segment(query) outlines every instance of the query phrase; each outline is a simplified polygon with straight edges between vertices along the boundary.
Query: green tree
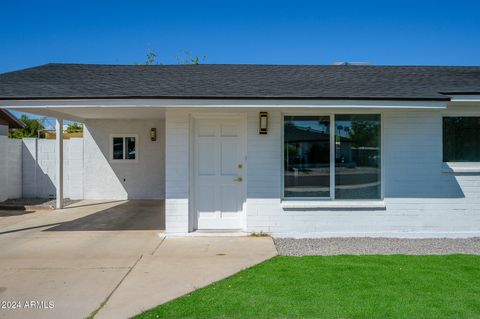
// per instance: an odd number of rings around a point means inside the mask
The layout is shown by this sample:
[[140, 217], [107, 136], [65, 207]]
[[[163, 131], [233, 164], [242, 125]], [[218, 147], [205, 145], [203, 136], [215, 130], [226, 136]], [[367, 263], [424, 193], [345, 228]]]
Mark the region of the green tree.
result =
[[374, 121], [361, 121], [357, 120], [352, 122], [352, 127], [350, 131], [350, 138], [354, 146], [359, 147], [378, 147], [379, 137], [379, 131], [380, 127], [378, 122]]
[[154, 52], [152, 50], [148, 50], [147, 54], [146, 55], [146, 60], [145, 65], [157, 65], [161, 64], [158, 60], [158, 55]]
[[83, 132], [83, 125], [77, 123], [73, 123], [68, 125], [66, 131], [69, 133]]
[[38, 136], [38, 132], [44, 129], [45, 128], [41, 121], [42, 120], [32, 119], [27, 116], [28, 115], [23, 114], [19, 119], [21, 122], [25, 124], [25, 128], [11, 130], [9, 133], [9, 138], [13, 138], [37, 137]]
[[197, 65], [205, 62], [205, 61], [207, 57], [208, 56], [204, 55], [200, 57], [199, 56], [198, 54], [194, 54], [190, 51], [186, 49], [184, 49], [182, 54], [177, 54], [176, 58], [179, 65], [180, 64], [193, 64]]
[[[176, 55], [176, 59], [178, 64], [193, 64], [197, 65], [205, 62], [207, 55], [200, 56], [202, 55], [194, 54], [188, 50], [184, 50]], [[146, 59], [144, 63], [138, 63], [136, 62], [133, 64], [138, 65], [142, 64], [145, 65], [159, 65], [163, 64], [159, 61], [158, 55], [155, 51], [148, 49], [146, 55]]]

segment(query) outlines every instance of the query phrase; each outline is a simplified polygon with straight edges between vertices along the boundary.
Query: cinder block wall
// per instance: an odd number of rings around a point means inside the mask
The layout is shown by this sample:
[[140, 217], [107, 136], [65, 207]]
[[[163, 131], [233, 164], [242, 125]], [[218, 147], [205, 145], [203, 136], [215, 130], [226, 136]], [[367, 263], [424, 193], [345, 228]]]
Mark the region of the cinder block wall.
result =
[[8, 197], [8, 189], [7, 191], [8, 183], [7, 184], [8, 179], [7, 174], [8, 170], [7, 163], [8, 163], [7, 159], [8, 153], [6, 150], [8, 149], [8, 138], [5, 136], [0, 136], [0, 201], [5, 201]]
[[[30, 138], [23, 139], [21, 163], [22, 167], [22, 189], [23, 197], [28, 198], [51, 198], [55, 196], [56, 190], [55, 184], [56, 178], [56, 144], [55, 140], [50, 140]], [[83, 199], [84, 190], [83, 187], [83, 178], [84, 174], [83, 163], [83, 138], [72, 138], [64, 141], [64, 197], [74, 199]]]
[[189, 122], [190, 116], [188, 113], [179, 111], [166, 111], [166, 124], [165, 128], [166, 142], [166, 151], [165, 155], [166, 161], [166, 174], [165, 178], [166, 188], [165, 204], [166, 226], [166, 231], [174, 233], [185, 233], [189, 231], [189, 140]]
[[[86, 199], [116, 200], [135, 199], [165, 199], [165, 167], [164, 160], [165, 150], [164, 129], [165, 121], [160, 119], [142, 120], [121, 120], [97, 119], [87, 121], [85, 126], [84, 135], [85, 158], [84, 167], [84, 194]], [[137, 162], [111, 162], [110, 157], [111, 135], [115, 134], [124, 135], [137, 135]], [[157, 141], [151, 141], [150, 134], [150, 128], [157, 128]], [[70, 165], [73, 160], [70, 156]]]
[[0, 202], [10, 198], [18, 198], [22, 196], [22, 144], [22, 140], [18, 139], [10, 139], [5, 136], [0, 136]]

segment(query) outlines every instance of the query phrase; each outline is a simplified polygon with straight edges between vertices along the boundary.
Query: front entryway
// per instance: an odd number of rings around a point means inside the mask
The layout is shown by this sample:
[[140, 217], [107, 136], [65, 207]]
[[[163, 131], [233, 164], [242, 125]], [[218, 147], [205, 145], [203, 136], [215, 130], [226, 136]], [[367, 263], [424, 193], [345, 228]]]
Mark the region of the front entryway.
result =
[[242, 118], [231, 118], [203, 119], [195, 119], [194, 161], [195, 199], [194, 205], [197, 219], [197, 229], [242, 229], [244, 193], [244, 170], [245, 162], [243, 133], [244, 127]]

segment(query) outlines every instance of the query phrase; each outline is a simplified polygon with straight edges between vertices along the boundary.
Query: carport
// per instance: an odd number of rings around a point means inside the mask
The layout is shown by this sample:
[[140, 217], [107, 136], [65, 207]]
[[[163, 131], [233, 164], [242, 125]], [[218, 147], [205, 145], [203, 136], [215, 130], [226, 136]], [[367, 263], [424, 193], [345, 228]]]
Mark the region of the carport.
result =
[[[64, 208], [64, 166], [59, 163], [64, 163], [64, 142], [62, 133], [65, 121], [72, 121], [84, 124], [84, 141], [83, 145], [84, 167], [84, 195], [83, 199], [94, 200], [148, 200], [161, 201], [162, 213], [164, 217], [165, 179], [165, 106], [143, 101], [141, 106], [134, 106], [131, 101], [127, 102], [120, 100], [85, 100], [81, 101], [61, 100], [13, 100], [11, 101], [0, 101], [0, 106], [19, 111], [54, 118], [56, 131], [55, 138], [56, 157], [55, 172], [56, 209]], [[133, 147], [134, 160], [127, 161], [127, 150], [125, 145], [123, 162], [113, 157], [115, 138], [121, 138], [123, 143], [127, 144], [127, 138], [134, 139], [135, 143]]]

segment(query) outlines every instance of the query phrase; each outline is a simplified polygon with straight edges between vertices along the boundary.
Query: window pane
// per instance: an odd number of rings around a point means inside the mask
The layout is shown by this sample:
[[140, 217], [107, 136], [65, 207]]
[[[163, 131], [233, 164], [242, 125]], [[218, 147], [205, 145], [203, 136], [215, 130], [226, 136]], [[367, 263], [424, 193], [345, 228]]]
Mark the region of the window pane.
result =
[[118, 159], [123, 159], [123, 138], [121, 137], [114, 137], [113, 140], [113, 159], [117, 160]]
[[284, 122], [284, 197], [330, 197], [329, 159], [330, 155], [329, 120], [329, 116], [285, 116]]
[[335, 199], [377, 199], [381, 197], [380, 178], [380, 115], [335, 115], [335, 122]]
[[126, 148], [126, 154], [125, 158], [128, 159], [135, 159], [136, 157], [136, 148], [135, 137], [127, 137], [125, 138]]
[[480, 117], [445, 117], [443, 120], [443, 162], [480, 162]]

